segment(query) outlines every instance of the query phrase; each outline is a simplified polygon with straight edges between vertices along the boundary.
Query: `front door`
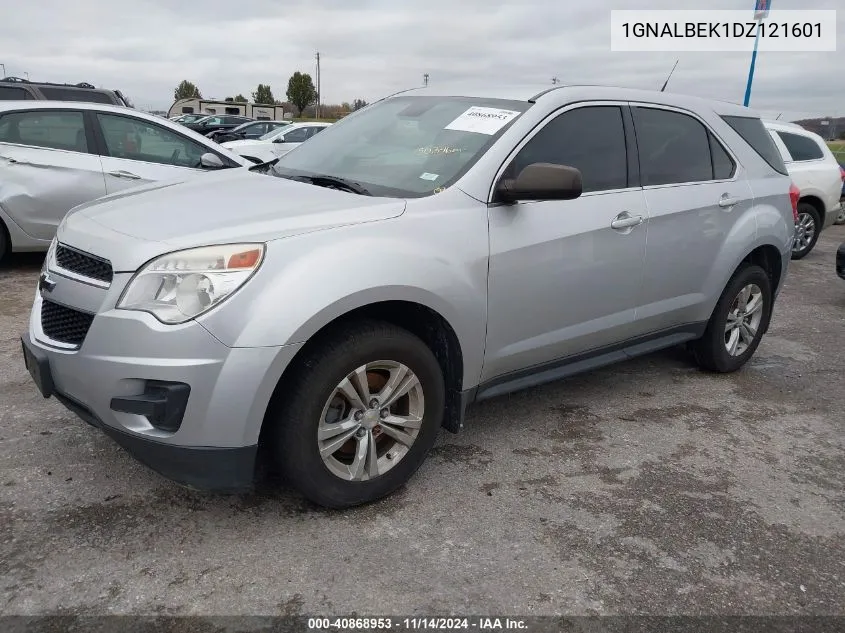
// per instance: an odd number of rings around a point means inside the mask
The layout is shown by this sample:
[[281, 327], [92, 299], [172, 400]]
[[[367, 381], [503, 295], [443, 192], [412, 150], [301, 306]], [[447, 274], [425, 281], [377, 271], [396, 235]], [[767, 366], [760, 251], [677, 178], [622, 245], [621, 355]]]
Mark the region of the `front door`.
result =
[[577, 106], [551, 118], [519, 151], [504, 173], [511, 178], [528, 164], [540, 162], [574, 166], [582, 172], [584, 192], [579, 199], [568, 201], [527, 201], [512, 205], [492, 205], [489, 210], [490, 252], [488, 288], [488, 331], [482, 382], [607, 346], [635, 336], [635, 312], [642, 284], [648, 217], [645, 202], [626, 149], [626, 122], [621, 104], [594, 104]]
[[188, 174], [201, 173], [201, 156], [211, 150], [193, 140], [145, 120], [117, 114], [97, 113], [96, 118], [101, 128], [105, 146], [102, 161], [108, 193], [113, 193], [127, 188], [158, 181], [179, 178]]

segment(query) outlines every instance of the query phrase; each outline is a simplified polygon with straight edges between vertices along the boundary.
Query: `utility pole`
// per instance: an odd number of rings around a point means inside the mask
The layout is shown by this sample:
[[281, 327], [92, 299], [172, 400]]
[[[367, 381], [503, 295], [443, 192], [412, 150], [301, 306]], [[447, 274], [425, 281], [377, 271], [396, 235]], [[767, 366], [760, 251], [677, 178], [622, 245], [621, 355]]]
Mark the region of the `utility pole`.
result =
[[424, 79], [424, 86], [427, 87], [429, 82], [429, 75], [428, 73], [424, 73], [423, 77]]
[[29, 76], [28, 72], [24, 71], [24, 73], [26, 77], [27, 81], [29, 81]]
[[6, 76], [6, 72], [5, 65], [2, 63], [0, 63], [0, 66], [2, 66], [3, 72], [2, 78]]
[[317, 96], [315, 112], [316, 118], [320, 118], [321, 91], [320, 76], [320, 53], [316, 51], [316, 62]]

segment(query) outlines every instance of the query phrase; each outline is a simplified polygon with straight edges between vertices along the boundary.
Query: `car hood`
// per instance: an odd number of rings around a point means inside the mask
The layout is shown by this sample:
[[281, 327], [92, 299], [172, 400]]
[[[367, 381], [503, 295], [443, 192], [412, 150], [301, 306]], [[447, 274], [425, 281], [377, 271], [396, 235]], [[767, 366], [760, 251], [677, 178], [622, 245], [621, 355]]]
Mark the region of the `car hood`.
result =
[[116, 271], [131, 271], [155, 256], [183, 248], [241, 241], [267, 241], [347, 225], [388, 219], [402, 215], [407, 203], [404, 199], [368, 197], [234, 168], [181, 181], [159, 182], [124, 191], [81, 205], [70, 212], [59, 227], [58, 241], [111, 260]]

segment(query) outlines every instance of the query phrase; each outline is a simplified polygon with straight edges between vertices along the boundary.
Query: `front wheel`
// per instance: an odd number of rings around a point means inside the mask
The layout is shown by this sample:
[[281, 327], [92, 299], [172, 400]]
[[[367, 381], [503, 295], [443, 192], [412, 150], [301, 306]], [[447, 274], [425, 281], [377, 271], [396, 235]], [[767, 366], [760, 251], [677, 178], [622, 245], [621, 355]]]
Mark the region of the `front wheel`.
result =
[[278, 396], [279, 402], [268, 421], [276, 426], [272, 442], [277, 464], [285, 479], [310, 500], [326, 507], [343, 508], [373, 501], [389, 494], [409, 480], [424, 460], [435, 440], [442, 422], [445, 404], [445, 386], [440, 364], [426, 344], [408, 331], [386, 323], [364, 322], [337, 330], [314, 346], [293, 369], [294, 374]]
[[771, 317], [772, 301], [771, 281], [765, 271], [757, 265], [747, 265], [737, 272], [728, 284], [718, 302], [702, 338], [692, 344], [692, 348], [698, 363], [702, 368], [715, 372], [726, 373], [738, 370], [751, 358], [758, 346]]

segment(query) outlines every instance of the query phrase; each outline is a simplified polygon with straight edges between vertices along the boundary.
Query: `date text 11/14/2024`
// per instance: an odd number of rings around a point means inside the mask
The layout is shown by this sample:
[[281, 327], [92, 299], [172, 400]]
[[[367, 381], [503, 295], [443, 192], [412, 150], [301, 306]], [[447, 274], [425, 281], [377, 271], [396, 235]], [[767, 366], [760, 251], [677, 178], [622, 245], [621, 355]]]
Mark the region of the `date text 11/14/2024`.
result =
[[478, 617], [474, 618], [456, 617], [344, 617], [340, 618], [309, 618], [307, 624], [308, 630], [337, 632], [350, 631], [382, 631], [394, 629], [403, 630], [522, 630], [527, 629], [527, 623], [523, 620], [518, 618], [496, 617]]

